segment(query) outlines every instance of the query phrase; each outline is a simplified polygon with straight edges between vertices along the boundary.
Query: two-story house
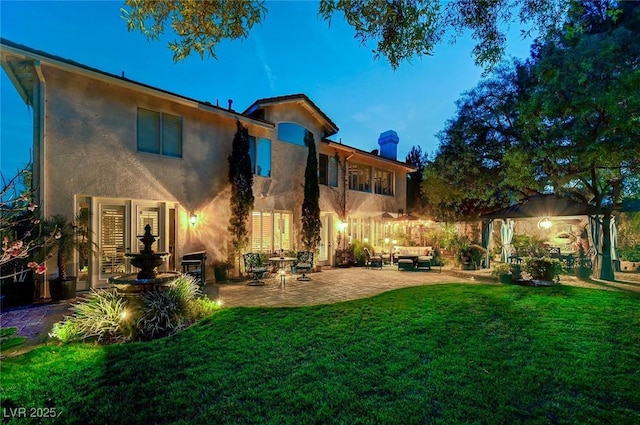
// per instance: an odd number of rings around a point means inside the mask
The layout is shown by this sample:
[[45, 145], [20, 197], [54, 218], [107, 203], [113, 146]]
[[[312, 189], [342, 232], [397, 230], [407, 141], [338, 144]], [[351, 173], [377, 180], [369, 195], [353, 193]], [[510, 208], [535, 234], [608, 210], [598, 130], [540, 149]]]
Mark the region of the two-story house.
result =
[[301, 249], [300, 237], [304, 179], [308, 149], [303, 142], [305, 129], [313, 133], [318, 152], [322, 230], [318, 264], [331, 264], [339, 240], [366, 239], [375, 245], [385, 235], [383, 214], [404, 209], [406, 202], [406, 174], [414, 168], [396, 160], [398, 136], [392, 131], [381, 134], [379, 152], [366, 152], [329, 139], [339, 131], [337, 125], [303, 93], [258, 100], [243, 112], [234, 111], [231, 102], [223, 107], [173, 93], [2, 39], [0, 48], [2, 67], [24, 101], [33, 111], [33, 150], [34, 182], [42, 215], [62, 214], [71, 217], [84, 216], [94, 248], [91, 254], [79, 253], [75, 262], [80, 279], [78, 289], [105, 285], [110, 276], [132, 270], [123, 256], [128, 252], [138, 252], [140, 244], [137, 238], [147, 223], [158, 237], [153, 250], [172, 253], [167, 268], [179, 268], [180, 256], [189, 251], [206, 250], [210, 261], [227, 258], [230, 238], [228, 232], [230, 189], [228, 182], [228, 161], [238, 120], [248, 129], [253, 170], [255, 205], [250, 224], [251, 242], [247, 250], [264, 252], [280, 250]]

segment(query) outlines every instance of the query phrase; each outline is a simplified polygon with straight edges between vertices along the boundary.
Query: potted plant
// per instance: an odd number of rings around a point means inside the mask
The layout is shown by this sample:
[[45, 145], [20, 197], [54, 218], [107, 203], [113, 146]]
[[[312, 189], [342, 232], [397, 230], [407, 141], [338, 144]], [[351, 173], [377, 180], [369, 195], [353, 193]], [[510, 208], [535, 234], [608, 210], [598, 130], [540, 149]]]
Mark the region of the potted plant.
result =
[[621, 271], [640, 271], [640, 245], [636, 245], [636, 246], [623, 249], [619, 251], [621, 263], [620, 264]]
[[476, 244], [472, 244], [467, 246], [463, 245], [460, 250], [459, 254], [461, 266], [463, 270], [476, 270], [481, 267], [482, 261], [486, 253], [486, 249]]
[[214, 270], [214, 276], [216, 282], [224, 282], [228, 280], [228, 271], [234, 267], [229, 261], [214, 261], [212, 265]]
[[45, 226], [49, 231], [52, 236], [52, 243], [45, 246], [55, 255], [58, 273], [57, 277], [49, 279], [49, 286], [51, 299], [55, 301], [75, 298], [76, 292], [77, 276], [67, 276], [67, 263], [75, 251], [78, 247], [78, 240], [76, 236], [76, 228], [72, 221], [65, 216], [61, 215], [55, 215], [45, 222]]
[[494, 266], [492, 272], [492, 276], [498, 279], [500, 283], [512, 283], [512, 273], [511, 266], [505, 263], [501, 263]]
[[585, 254], [584, 248], [580, 245], [577, 261], [574, 268], [574, 272], [576, 276], [582, 279], [588, 279], [592, 272], [591, 267], [591, 262], [589, 258]]

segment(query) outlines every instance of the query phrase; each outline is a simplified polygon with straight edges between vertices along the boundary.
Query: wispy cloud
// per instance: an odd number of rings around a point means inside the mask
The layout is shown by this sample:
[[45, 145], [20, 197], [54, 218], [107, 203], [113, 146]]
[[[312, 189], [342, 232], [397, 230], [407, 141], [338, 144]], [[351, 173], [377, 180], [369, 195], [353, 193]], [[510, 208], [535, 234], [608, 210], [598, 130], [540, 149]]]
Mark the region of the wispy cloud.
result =
[[275, 92], [275, 83], [277, 78], [274, 76], [271, 68], [268, 62], [265, 48], [261, 38], [258, 34], [252, 37], [254, 38], [256, 45], [256, 51], [258, 59], [262, 65], [271, 90]]

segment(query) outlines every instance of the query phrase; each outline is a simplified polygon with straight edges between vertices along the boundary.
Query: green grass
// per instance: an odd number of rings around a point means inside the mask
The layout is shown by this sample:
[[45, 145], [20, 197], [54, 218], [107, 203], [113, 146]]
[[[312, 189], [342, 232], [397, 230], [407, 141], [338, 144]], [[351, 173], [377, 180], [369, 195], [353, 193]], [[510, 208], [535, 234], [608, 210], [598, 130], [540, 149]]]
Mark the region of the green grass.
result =
[[[637, 295], [562, 286], [540, 287], [465, 285], [438, 285], [403, 289], [368, 299], [332, 305], [300, 308], [226, 308], [180, 334], [153, 342], [106, 346], [73, 345], [47, 346], [2, 362], [2, 404], [6, 414], [9, 407], [52, 407], [60, 417], [46, 420], [42, 423], [114, 424], [232, 424], [327, 424], [524, 423], [531, 424], [567, 423], [640, 424], [640, 299]], [[30, 423], [23, 418], [14, 423]]]

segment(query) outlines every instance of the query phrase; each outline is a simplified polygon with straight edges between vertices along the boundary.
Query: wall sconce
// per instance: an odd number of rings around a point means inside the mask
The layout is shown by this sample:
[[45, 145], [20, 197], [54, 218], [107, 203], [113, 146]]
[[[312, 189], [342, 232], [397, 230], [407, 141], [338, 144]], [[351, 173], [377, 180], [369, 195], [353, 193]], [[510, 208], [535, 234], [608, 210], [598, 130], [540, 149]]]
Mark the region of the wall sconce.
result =
[[538, 228], [547, 230], [552, 227], [553, 224], [552, 223], [547, 217], [543, 217], [538, 223]]
[[196, 224], [197, 220], [197, 216], [193, 211], [190, 216], [190, 222], [192, 226]]

